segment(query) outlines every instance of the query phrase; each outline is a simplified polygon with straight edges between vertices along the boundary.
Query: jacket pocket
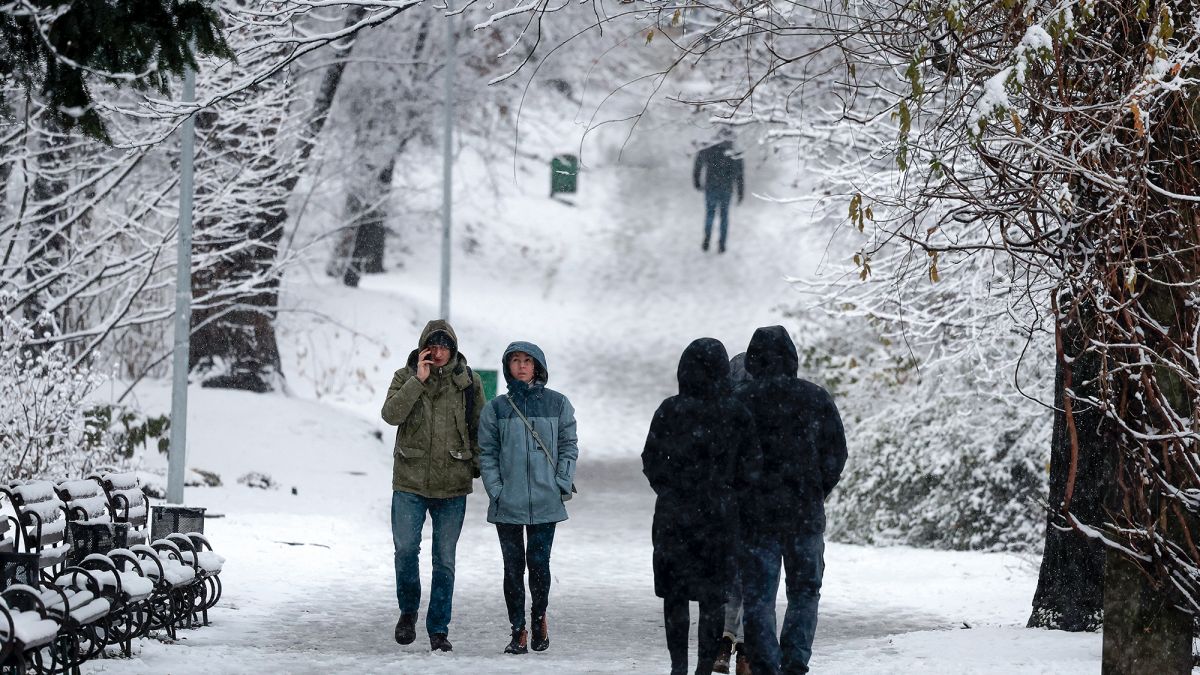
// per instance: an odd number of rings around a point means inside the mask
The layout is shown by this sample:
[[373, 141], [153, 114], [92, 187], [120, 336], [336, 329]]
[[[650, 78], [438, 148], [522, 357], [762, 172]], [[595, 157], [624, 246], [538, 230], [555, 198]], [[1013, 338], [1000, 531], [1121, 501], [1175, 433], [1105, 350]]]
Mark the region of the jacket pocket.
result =
[[564, 501], [569, 500], [574, 487], [573, 484], [573, 476], [575, 468], [575, 462], [572, 460], [560, 460], [558, 470], [555, 476], [555, 480], [560, 491], [564, 497]]
[[395, 455], [404, 459], [415, 459], [425, 457], [427, 453], [426, 449], [418, 447], [397, 445], [395, 449]]

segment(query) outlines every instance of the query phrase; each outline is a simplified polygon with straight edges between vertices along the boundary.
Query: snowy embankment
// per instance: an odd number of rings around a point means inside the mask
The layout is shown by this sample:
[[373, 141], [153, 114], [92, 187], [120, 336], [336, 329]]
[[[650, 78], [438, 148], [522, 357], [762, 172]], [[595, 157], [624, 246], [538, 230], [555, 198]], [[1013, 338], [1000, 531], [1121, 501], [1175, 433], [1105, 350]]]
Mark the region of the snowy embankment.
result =
[[[402, 648], [391, 639], [396, 616], [388, 509], [392, 431], [377, 418], [391, 371], [403, 363], [426, 319], [437, 312], [437, 223], [403, 221], [403, 268], [397, 251], [388, 261], [393, 270], [352, 290], [330, 283], [315, 270], [288, 280], [281, 340], [289, 391], [269, 396], [191, 389], [189, 465], [221, 474], [223, 487], [188, 489], [186, 501], [224, 516], [208, 521], [208, 534], [227, 562], [224, 600], [211, 612], [212, 626], [181, 633], [181, 645], [142, 641], [133, 660], [102, 660], [84, 666], [85, 673], [634, 673], [667, 671], [660, 602], [652, 593], [650, 530], [653, 497], [640, 474], [637, 455], [655, 405], [675, 390], [674, 371], [679, 353], [693, 337], [714, 335], [739, 352], [757, 325], [783, 322], [777, 308], [794, 300], [782, 276], [811, 273], [825, 246], [804, 233], [798, 214], [750, 199], [735, 210], [727, 255], [700, 252], [700, 198], [690, 187], [689, 132], [643, 146], [620, 166], [601, 154], [582, 175], [575, 207], [547, 200], [545, 166], [521, 162], [516, 175], [494, 176], [467, 151], [460, 158], [452, 322], [474, 367], [493, 368], [507, 341], [525, 339], [539, 343], [548, 355], [552, 386], [566, 393], [577, 406], [581, 441], [578, 496], [555, 537], [549, 651], [514, 657], [500, 653], [507, 639], [498, 544], [478, 488], [470, 499], [459, 549], [451, 654], [430, 655], [422, 630], [415, 644]], [[1036, 579], [1036, 561], [1007, 555], [830, 545], [813, 668], [826, 673], [1084, 673], [1098, 670], [1100, 637], [1023, 629]], [[137, 390], [140, 402], [151, 411], [170, 407], [165, 383], [146, 383]], [[252, 489], [236, 481], [253, 470], [272, 476], [276, 489]], [[747, 172], [752, 190], [773, 180], [752, 152]], [[432, 188], [406, 197], [430, 205], [439, 198]], [[545, 142], [531, 151], [545, 154], [572, 149]], [[425, 551], [421, 560], [428, 592], [429, 560]]]

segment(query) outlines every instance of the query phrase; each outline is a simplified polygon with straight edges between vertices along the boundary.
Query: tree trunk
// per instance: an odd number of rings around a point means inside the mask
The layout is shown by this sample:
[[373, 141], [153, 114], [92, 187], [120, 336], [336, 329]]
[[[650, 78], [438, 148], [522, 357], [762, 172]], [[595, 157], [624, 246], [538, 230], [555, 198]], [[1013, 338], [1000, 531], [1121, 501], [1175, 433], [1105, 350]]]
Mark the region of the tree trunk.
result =
[[58, 333], [64, 324], [66, 308], [60, 308], [57, 316], [45, 316], [46, 309], [53, 304], [55, 292], [62, 285], [56, 281], [62, 276], [61, 268], [67, 252], [70, 214], [68, 205], [58, 199], [69, 192], [69, 174], [64, 168], [69, 158], [66, 135], [53, 122], [47, 122], [46, 130], [37, 159], [37, 167], [33, 176], [25, 179], [31, 180], [30, 193], [36, 211], [33, 217], [33, 227], [25, 263], [26, 281], [32, 289], [36, 289], [24, 307], [24, 315], [38, 333]]
[[[272, 273], [287, 216], [286, 201], [303, 173], [327, 118], [356, 38], [353, 33], [339, 45], [341, 59], [327, 68], [300, 140], [294, 165], [286, 168], [291, 172], [281, 181], [282, 195], [262, 201], [243, 242], [234, 242], [235, 252], [222, 258], [209, 275], [197, 279], [196, 292], [213, 291], [226, 285], [258, 279], [252, 292], [238, 297], [233, 305], [217, 305], [195, 309], [190, 317], [193, 330], [189, 362], [193, 368], [203, 364], [222, 371], [205, 379], [202, 386], [263, 392], [272, 390], [272, 379], [283, 376], [274, 323], [277, 315], [279, 276]], [[343, 25], [350, 28], [366, 15], [366, 6], [349, 9]]]
[[[379, 96], [364, 98], [375, 106], [356, 113], [355, 153], [365, 164], [364, 170], [354, 175], [362, 182], [353, 182], [347, 187], [344, 214], [345, 229], [339, 236], [326, 271], [330, 276], [341, 277], [345, 286], [356, 287], [363, 274], [383, 273], [387, 231], [388, 206], [397, 159], [416, 135], [425, 107], [413, 104], [420, 98], [415, 82], [421, 78], [420, 65], [412, 69], [410, 84], [393, 94], [379, 93], [392, 96], [405, 107], [405, 113], [397, 116], [392, 110], [380, 111]], [[427, 13], [416, 28], [409, 59], [419, 64], [426, 58], [430, 21]], [[380, 152], [377, 123], [382, 123], [387, 132], [389, 144], [394, 137], [396, 143], [385, 155]]]
[[1105, 574], [1102, 675], [1160, 675], [1192, 673], [1192, 616], [1178, 607], [1179, 597], [1165, 588], [1153, 585], [1141, 569], [1122, 552], [1109, 549]]
[[[1069, 379], [1076, 394], [1094, 393], [1096, 388], [1089, 383], [1100, 374], [1099, 359], [1094, 353], [1084, 351], [1084, 331], [1079, 321], [1067, 318], [1060, 328], [1063, 351], [1057, 360], [1055, 387], [1055, 414], [1052, 439], [1047, 522], [1043, 557], [1028, 626], [1070, 631], [1093, 631], [1101, 628], [1103, 612], [1104, 547], [1098, 540], [1084, 536], [1066, 523], [1062, 513], [1069, 479], [1073, 482], [1069, 513], [1082, 523], [1098, 528], [1104, 521], [1104, 501], [1111, 474], [1111, 463], [1106, 466], [1103, 415], [1094, 407], [1071, 399], [1072, 420], [1066, 415], [1065, 380]], [[1073, 443], [1075, 447], [1075, 475], [1071, 478]]]
[[344, 240], [339, 246], [343, 249], [344, 263], [343, 284], [355, 288], [363, 274], [382, 273], [386, 239], [387, 200], [391, 190], [391, 185], [397, 154], [392, 154], [384, 167], [371, 182], [371, 190], [364, 193], [355, 189], [348, 190], [346, 200], [346, 212], [357, 221], [357, 225], [348, 230]]
[[[1156, 560], [1147, 561], [1143, 566], [1122, 551], [1109, 549], [1105, 574], [1103, 654], [1102, 673], [1109, 675], [1153, 673], [1157, 675], [1187, 674], [1192, 672], [1192, 641], [1195, 617], [1185, 609], [1186, 601]], [[1182, 329], [1180, 308], [1187, 306], [1187, 297], [1177, 291], [1196, 270], [1183, 270], [1164, 265], [1149, 274], [1140, 302], [1144, 310], [1162, 326], [1167, 327], [1170, 338], [1178, 340]], [[1154, 525], [1169, 542], [1188, 541], [1187, 531], [1196, 532], [1197, 522], [1190, 512], [1181, 509], [1173, 518], [1171, 500], [1158, 489], [1147, 494], [1145, 510], [1155, 516]], [[1169, 368], [1159, 365], [1153, 368], [1155, 381], [1167, 404], [1177, 412], [1192, 409], [1185, 384]], [[1128, 457], [1122, 455], [1123, 463], [1117, 473], [1108, 505], [1114, 512], [1122, 508], [1122, 500], [1130, 497], [1116, 487], [1133, 485], [1146, 478], [1137, 467], [1130, 469]], [[1156, 457], [1171, 454], [1171, 441], [1155, 441], [1150, 450]], [[1126, 379], [1124, 399], [1148, 396]], [[1164, 351], [1162, 342], [1149, 336], [1149, 344]]]

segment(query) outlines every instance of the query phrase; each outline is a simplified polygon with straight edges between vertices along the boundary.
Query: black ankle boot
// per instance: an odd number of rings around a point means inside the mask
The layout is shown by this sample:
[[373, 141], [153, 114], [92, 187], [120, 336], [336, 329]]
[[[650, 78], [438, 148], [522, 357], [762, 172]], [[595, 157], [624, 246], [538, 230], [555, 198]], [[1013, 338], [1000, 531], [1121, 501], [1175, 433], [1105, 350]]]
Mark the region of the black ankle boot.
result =
[[453, 646], [447, 638], [446, 634], [437, 633], [430, 635], [430, 639], [431, 651], [449, 652], [453, 650]]
[[524, 628], [512, 631], [510, 643], [504, 648], [504, 653], [511, 654], [524, 654], [528, 652], [528, 631]]
[[548, 634], [548, 625], [545, 615], [538, 617], [532, 617], [532, 631], [531, 648], [535, 651], [544, 651], [549, 647], [550, 641]]
[[399, 618], [395, 628], [395, 639], [399, 644], [404, 645], [411, 644], [415, 639], [415, 627], [417, 615], [414, 611], [413, 613], [402, 613]]

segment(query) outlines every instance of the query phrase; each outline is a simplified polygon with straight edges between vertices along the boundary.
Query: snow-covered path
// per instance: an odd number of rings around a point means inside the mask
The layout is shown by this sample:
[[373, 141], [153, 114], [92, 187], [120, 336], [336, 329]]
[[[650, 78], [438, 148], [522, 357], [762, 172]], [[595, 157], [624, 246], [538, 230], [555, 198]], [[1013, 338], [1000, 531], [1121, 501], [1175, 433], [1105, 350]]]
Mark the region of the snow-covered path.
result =
[[[87, 673], [405, 673], [665, 673], [667, 666], [659, 600], [653, 596], [648, 528], [654, 500], [633, 461], [605, 461], [580, 468], [581, 495], [571, 503], [571, 517], [557, 532], [552, 566], [554, 573], [550, 611], [552, 646], [547, 652], [515, 657], [502, 654], [507, 628], [501, 589], [501, 563], [494, 529], [485, 522], [485, 500], [471, 496], [458, 554], [452, 654], [430, 654], [422, 630], [415, 644], [401, 648], [390, 636], [396, 616], [386, 494], [373, 486], [387, 472], [377, 440], [355, 432], [356, 421], [331, 414], [321, 419], [323, 432], [315, 435], [300, 422], [314, 411], [283, 400], [263, 411], [292, 429], [280, 439], [293, 456], [290, 469], [275, 474], [279, 490], [249, 490], [241, 485], [193, 491], [193, 500], [226, 515], [209, 521], [208, 534], [229, 559], [225, 573], [226, 596], [211, 615], [213, 626], [182, 632], [179, 645], [142, 641], [136, 659], [98, 661], [85, 667]], [[813, 666], [820, 673], [991, 673], [1000, 663], [1011, 672], [1079, 673], [1094, 671], [1099, 638], [1020, 629], [1036, 575], [1031, 562], [1010, 556], [830, 545], [827, 551], [827, 574]], [[244, 430], [233, 424], [211, 434], [211, 460], [224, 467], [252, 466], [272, 451], [233, 451]], [[197, 404], [228, 420], [246, 403], [246, 395], [198, 391]], [[338, 454], [318, 468], [329, 434], [345, 435]], [[429, 583], [428, 554], [422, 558], [424, 580]]]

